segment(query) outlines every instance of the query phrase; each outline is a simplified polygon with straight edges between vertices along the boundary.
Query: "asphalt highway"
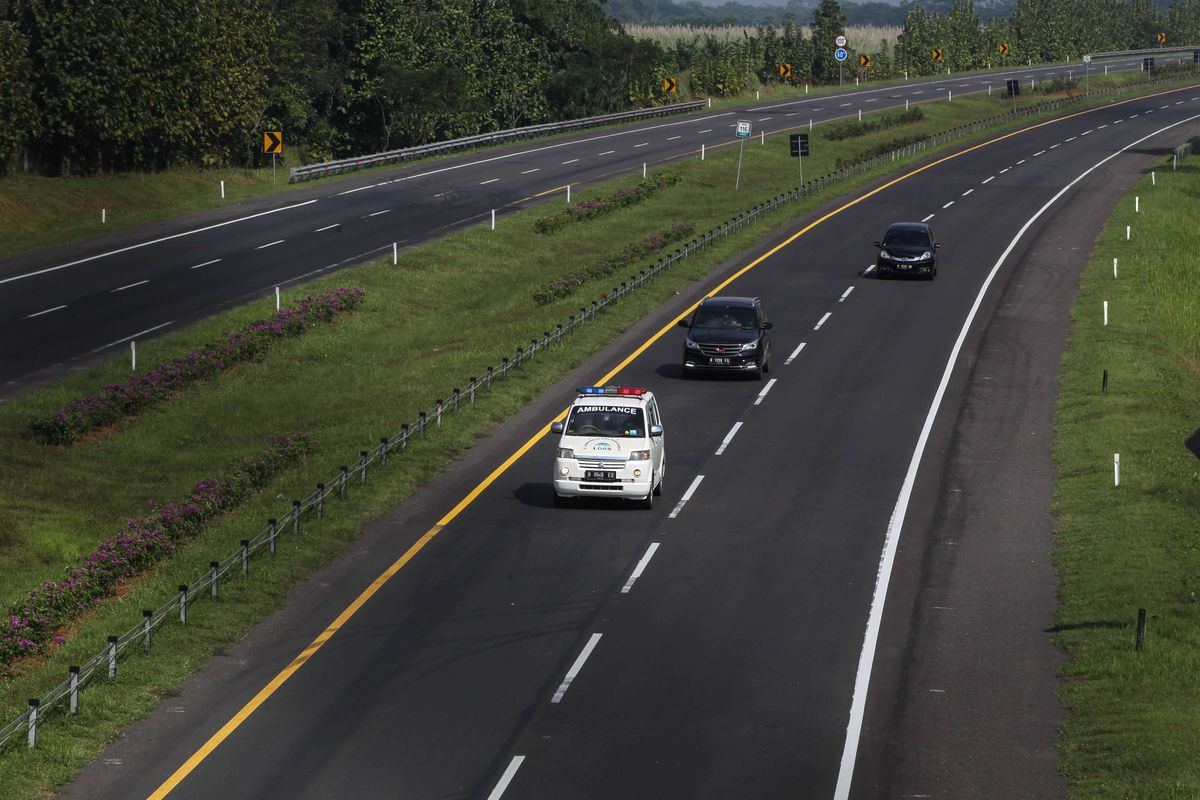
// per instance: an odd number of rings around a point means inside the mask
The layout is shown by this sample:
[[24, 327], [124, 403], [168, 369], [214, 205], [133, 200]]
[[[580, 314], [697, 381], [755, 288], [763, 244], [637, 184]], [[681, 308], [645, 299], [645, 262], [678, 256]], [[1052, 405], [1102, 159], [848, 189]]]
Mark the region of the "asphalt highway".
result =
[[[525, 410], [298, 592], [287, 610], [266, 622], [109, 749], [64, 792], [69, 797], [702, 798], [1065, 797], [1054, 763], [1061, 710], [1054, 699], [1053, 588], [1045, 491], [1055, 368], [1079, 266], [1113, 204], [1151, 162], [1200, 131], [1200, 86], [1066, 116], [962, 150], [788, 226], [684, 298], [657, 313]], [[664, 495], [650, 512], [601, 502], [556, 510], [549, 485], [554, 443], [544, 430], [571, 398], [571, 386], [601, 381], [649, 388], [658, 396], [667, 436]], [[682, 380], [677, 318], [705, 292], [761, 296], [773, 323], [773, 367], [765, 380]], [[925, 219], [943, 244], [935, 282], [875, 279], [873, 242], [892, 221]], [[381, 571], [414, 546], [417, 552], [316, 647], [309, 646]], [[506, 177], [544, 162], [525, 157], [462, 168], [460, 178]], [[319, 235], [280, 211], [271, 234], [301, 250]], [[355, 215], [391, 203], [387, 185], [355, 192]], [[214, 237], [246, 246], [270, 240], [249, 226]], [[486, 485], [460, 511], [449, 510], [483, 481]], [[654, 134], [673, 135], [698, 123], [681, 121]], [[1006, 623], [974, 627], [987, 614]]]
[[[699, 156], [702, 149], [731, 146], [737, 119], [750, 119], [756, 139], [816, 123], [917, 103], [1004, 89], [1006, 78], [1031, 83], [1081, 71], [1080, 64], [925, 79], [897, 87], [850, 89], [842, 93], [713, 112], [701, 112], [553, 140], [518, 144], [320, 185], [0, 262], [0, 398], [53, 378], [56, 374], [110, 354], [113, 348], [165, 333], [204, 316], [325, 272], [431, 239], [462, 227], [487, 221], [496, 209], [502, 225], [504, 212], [553, 196], [562, 198], [568, 184], [578, 186], [676, 159]], [[1094, 72], [1141, 69], [1140, 59], [1093, 66]]]

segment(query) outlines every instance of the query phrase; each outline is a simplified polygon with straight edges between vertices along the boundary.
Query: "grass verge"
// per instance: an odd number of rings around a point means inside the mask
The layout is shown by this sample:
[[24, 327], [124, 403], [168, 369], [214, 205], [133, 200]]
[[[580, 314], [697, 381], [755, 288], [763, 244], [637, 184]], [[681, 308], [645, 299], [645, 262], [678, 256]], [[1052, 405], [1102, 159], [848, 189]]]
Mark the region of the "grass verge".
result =
[[[276, 495], [301, 496], [351, 458], [472, 375], [574, 312], [584, 295], [539, 307], [532, 290], [565, 272], [585, 266], [618, 242], [633, 242], [676, 220], [693, 222], [701, 232], [729, 219], [729, 208], [749, 208], [791, 186], [794, 167], [785, 137], [773, 137], [768, 146], [747, 145], [739, 193], [732, 190], [738, 155], [730, 148], [679, 164], [683, 182], [632, 208], [547, 235], [534, 233], [533, 221], [547, 212], [542, 207], [504, 217], [495, 232], [476, 228], [403, 253], [400, 264], [369, 263], [293, 290], [298, 294], [338, 285], [362, 285], [369, 294], [362, 311], [301, 339], [281, 343], [265, 357], [76, 447], [57, 449], [36, 444], [24, 429], [33, 413], [127, 376], [125, 361], [118, 359], [0, 407], [0, 484], [14, 489], [0, 498], [0, 600], [11, 599], [84, 553], [151, 497], [174, 497], [219, 466], [246, 454], [281, 425], [315, 436], [314, 454], [143, 579], [80, 623], [64, 645], [0, 686], [0, 719], [8, 720], [98, 649], [106, 636], [138, 622], [141, 608], [155, 607], [284, 507]], [[560, 347], [494, 388], [484, 402], [452, 418], [440, 432], [390, 463], [383, 477], [355, 490], [353, 502], [337, 505], [325, 520], [286, 542], [275, 559], [255, 561], [253, 581], [229, 581], [220, 602], [197, 605], [185, 634], [177, 625], [163, 629], [152, 655], [123, 661], [118, 681], [100, 681], [83, 695], [84, 712], [74, 718], [50, 717], [35, 752], [13, 746], [0, 753], [0, 797], [35, 797], [67, 779], [125, 724], [140, 717], [221, 647], [283, 602], [287, 587], [333, 557], [370, 520], [378, 517], [544, 388], [682, 287], [754, 242], [769, 224], [780, 224], [892, 169], [890, 163], [787, 207], [760, 227], [745, 229], [615, 306]], [[145, 363], [169, 359], [270, 312], [274, 304], [265, 299], [139, 347]], [[1007, 101], [984, 96], [928, 105], [922, 130], [933, 133], [1002, 112]], [[887, 130], [852, 142], [817, 142], [807, 168], [831, 174], [837, 161], [888, 139]], [[607, 185], [582, 194], [585, 199], [612, 189]]]
[[[1152, 180], [1148, 175], [1118, 207], [1097, 242], [1086, 269], [1074, 309], [1057, 413], [1054, 452], [1058, 467], [1056, 564], [1062, 584], [1055, 639], [1072, 657], [1062, 671], [1061, 696], [1072, 712], [1063, 732], [1063, 769], [1075, 798], [1200, 798], [1200, 474], [1200, 463], [1182, 444], [1200, 422], [1200, 312], [1195, 254], [1200, 248], [1195, 212], [1200, 198], [1200, 157], [1191, 156], [1172, 172], [1170, 158]], [[1137, 609], [1149, 612], [1144, 650], [1135, 650]], [[1119, 486], [1115, 485], [1114, 453], [1120, 456]], [[1103, 370], [1108, 370], [1108, 390], [1103, 392]], [[1109, 323], [1104, 325], [1104, 302], [1108, 303]]]

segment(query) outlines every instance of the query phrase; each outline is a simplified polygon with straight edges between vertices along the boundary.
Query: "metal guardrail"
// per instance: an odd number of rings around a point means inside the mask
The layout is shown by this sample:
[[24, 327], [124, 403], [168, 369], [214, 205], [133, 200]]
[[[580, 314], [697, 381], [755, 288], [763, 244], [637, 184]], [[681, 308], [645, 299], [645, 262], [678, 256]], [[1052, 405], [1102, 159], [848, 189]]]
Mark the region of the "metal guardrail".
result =
[[289, 168], [289, 184], [384, 164], [396, 163], [433, 154], [507, 141], [620, 122], [651, 118], [697, 110], [706, 106], [706, 101], [701, 100], [649, 108], [511, 129], [424, 145], [398, 149], [370, 155]]
[[[759, 205], [696, 238], [592, 302], [538, 338], [516, 347], [512, 358], [503, 358], [498, 366], [489, 366], [482, 377], [470, 376], [465, 387], [452, 388], [448, 400], [436, 399], [432, 412], [421, 411], [413, 422], [402, 425], [399, 432], [383, 438], [373, 450], [361, 450], [357, 462], [340, 467], [340, 471], [302, 499], [293, 499], [291, 509], [281, 517], [268, 519], [267, 526], [219, 561], [210, 562], [210, 569], [190, 584], [181, 585], [177, 594], [158, 608], [143, 610], [143, 620], [119, 635], [109, 635], [107, 645], [84, 664], [70, 667], [67, 678], [40, 698], [29, 700], [29, 709], [0, 729], [0, 749], [25, 730], [29, 747], [36, 746], [38, 728], [47, 714], [66, 700], [69, 713], [78, 713], [80, 691], [98, 675], [116, 679], [119, 660], [133, 648], [150, 652], [154, 633], [168, 618], [177, 616], [186, 625], [189, 606], [206, 595], [217, 600], [223, 580], [232, 575], [249, 576], [250, 560], [265, 553], [272, 555], [288, 532], [298, 535], [304, 515], [323, 519], [328, 498], [346, 499], [353, 484], [365, 484], [373, 466], [386, 467], [389, 459], [403, 453], [414, 440], [419, 441], [442, 426], [444, 417], [476, 402], [477, 395], [562, 342], [562, 338], [596, 317], [599, 312], [645, 285], [682, 260], [705, 250], [708, 246], [777, 209], [861, 173], [978, 132], [990, 126], [1082, 102], [1088, 95], [1081, 94], [960, 126], [812, 180]], [[1180, 147], [1200, 149], [1200, 138]]]
[[1143, 56], [1151, 56], [1169, 54], [1180, 54], [1200, 50], [1200, 45], [1192, 45], [1184, 46], [1176, 46], [1145, 49], [1091, 53], [1084, 54], [1092, 59], [1103, 58], [1113, 58]]

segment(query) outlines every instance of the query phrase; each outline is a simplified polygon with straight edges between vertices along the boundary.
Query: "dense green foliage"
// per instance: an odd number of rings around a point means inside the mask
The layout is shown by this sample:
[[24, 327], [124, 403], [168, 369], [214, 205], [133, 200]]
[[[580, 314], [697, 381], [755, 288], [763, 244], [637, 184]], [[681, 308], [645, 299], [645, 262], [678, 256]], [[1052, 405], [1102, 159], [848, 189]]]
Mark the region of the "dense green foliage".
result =
[[[1076, 59], [1084, 52], [1151, 46], [1159, 30], [1173, 43], [1200, 41], [1200, 0], [1176, 0], [1163, 12], [1150, 0], [1014, 0], [1011, 17], [994, 16], [999, 5], [968, 0], [934, 0], [928, 7], [909, 3], [895, 54], [881, 41], [868, 68], [860, 68], [857, 51], [841, 66], [833, 59], [833, 41], [866, 7], [829, 0], [787, 6], [811, 25], [811, 33], [792, 17], [735, 38], [704, 34], [664, 47], [629, 36], [598, 0], [106, 0], [0, 0], [0, 170], [18, 165], [49, 175], [160, 168], [173, 164], [251, 166], [261, 162], [261, 131], [283, 130], [286, 159], [292, 163], [367, 153], [556, 119], [567, 119], [663, 102], [660, 81], [665, 75], [680, 75], [683, 95], [729, 96], [779, 78], [779, 64], [790, 64], [792, 85], [886, 78], [1032, 61]], [[1009, 43], [1009, 56], [997, 56], [999, 42]], [[933, 47], [945, 52], [941, 63], [929, 57]], [[632, 0], [613, 0], [627, 10]]]
[[0, 0], [0, 167], [15, 157], [48, 174], [155, 168], [173, 164], [252, 164], [261, 157], [261, 130], [283, 130], [287, 156], [298, 147], [308, 160], [387, 149], [530, 123], [618, 110], [656, 100], [664, 54], [655, 45], [630, 38], [593, 0], [111, 0], [101, 3], [72, 0]]

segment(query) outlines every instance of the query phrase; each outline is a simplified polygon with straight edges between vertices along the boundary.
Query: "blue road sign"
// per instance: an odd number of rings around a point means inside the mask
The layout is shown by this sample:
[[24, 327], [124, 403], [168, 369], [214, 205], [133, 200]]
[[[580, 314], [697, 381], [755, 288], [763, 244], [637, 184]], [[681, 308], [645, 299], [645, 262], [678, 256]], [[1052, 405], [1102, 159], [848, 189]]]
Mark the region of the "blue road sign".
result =
[[844, 48], [838, 48], [834, 54], [835, 58], [839, 61], [845, 61], [848, 56], [848, 51]]

